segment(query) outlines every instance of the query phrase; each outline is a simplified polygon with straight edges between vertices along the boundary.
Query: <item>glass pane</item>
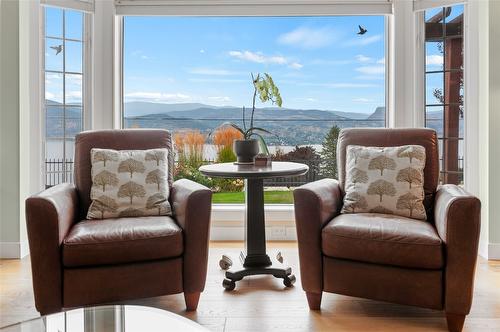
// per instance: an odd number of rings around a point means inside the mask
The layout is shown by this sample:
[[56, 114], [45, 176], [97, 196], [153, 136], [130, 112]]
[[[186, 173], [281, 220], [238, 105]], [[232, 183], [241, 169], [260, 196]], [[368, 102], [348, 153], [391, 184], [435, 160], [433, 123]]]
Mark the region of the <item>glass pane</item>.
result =
[[441, 42], [426, 42], [425, 45], [426, 53], [426, 57], [425, 61], [426, 65], [426, 71], [441, 71], [443, 68], [443, 51], [442, 47], [443, 43]]
[[46, 36], [56, 37], [61, 38], [63, 37], [63, 10], [53, 7], [45, 7], [45, 32]]
[[66, 91], [65, 89], [66, 97], [66, 104], [73, 104], [82, 105], [82, 75], [78, 74], [66, 74]]
[[444, 102], [443, 80], [444, 76], [440, 71], [439, 73], [429, 73], [425, 75], [426, 81], [426, 102], [425, 100], [426, 105], [433, 104], [443, 104]]
[[82, 42], [67, 41], [65, 42], [66, 52], [66, 66], [65, 70], [68, 72], [82, 73], [82, 60], [83, 56], [82, 49]]
[[65, 159], [67, 163], [66, 164], [66, 182], [69, 182], [73, 180], [72, 177], [73, 166], [74, 154], [74, 147], [75, 143], [74, 138], [74, 134], [73, 137], [68, 138], [64, 141], [65, 147]]
[[427, 106], [426, 108], [425, 121], [426, 121], [425, 126], [429, 128], [436, 130], [438, 137], [442, 137], [443, 133], [443, 117], [444, 111], [443, 113], [444, 107], [442, 106]]
[[45, 99], [47, 104], [63, 104], [63, 75], [59, 73], [53, 73], [47, 72], [45, 75]]
[[445, 78], [444, 85], [445, 83], [445, 92], [446, 94], [444, 99], [447, 104], [459, 104], [463, 103], [463, 96], [460, 94], [463, 89], [463, 72], [455, 70], [450, 72], [446, 72], [444, 76]]
[[444, 44], [445, 58], [445, 70], [463, 70], [463, 38], [457, 38], [447, 38]]
[[51, 139], [60, 138], [64, 137], [64, 117], [46, 117], [46, 137]]
[[440, 18], [432, 21], [438, 23], [438, 22], [442, 22], [442, 14], [443, 10], [440, 6], [439, 8], [435, 8], [429, 9], [425, 11], [425, 20], [428, 21], [432, 18], [436, 18], [434, 17]]
[[445, 20], [446, 23], [453, 22], [463, 21], [464, 6], [462, 5], [454, 5], [456, 6], [448, 7], [445, 9], [447, 13], [449, 13]]
[[66, 137], [73, 137], [82, 130], [82, 118], [80, 117], [81, 113], [81, 110], [73, 108], [68, 108], [67, 106], [66, 111], [66, 122], [65, 120]]
[[[261, 103], [257, 97], [254, 125], [270, 131], [274, 135], [264, 135], [271, 156], [274, 160], [302, 162], [309, 165], [311, 171], [304, 177], [266, 180], [265, 203], [292, 203], [292, 188], [325, 177], [336, 177], [336, 159], [323, 150], [334, 151], [336, 130], [348, 127], [385, 127], [385, 17], [375, 16], [274, 17], [150, 17], [128, 16], [124, 18], [124, 127], [165, 128], [173, 132], [176, 140], [177, 158], [174, 177], [193, 179], [215, 189], [214, 203], [242, 203], [244, 199], [242, 183], [231, 180], [214, 180], [204, 177], [197, 171], [199, 164], [207, 162], [230, 162], [235, 160], [232, 143], [239, 135], [228, 129], [213, 131], [224, 122], [229, 121], [242, 125], [242, 105], [246, 106], [247, 126], [252, 107], [253, 86], [250, 73], [269, 73], [280, 90], [284, 102], [281, 109], [269, 102]], [[366, 27], [369, 33], [356, 35], [358, 25]], [[337, 31], [354, 32], [340, 36]], [[175, 45], [174, 53], [167, 45]]]
[[51, 105], [47, 104], [46, 107], [46, 115], [47, 119], [57, 117], [64, 117], [64, 106], [60, 105]]
[[45, 54], [45, 69], [51, 71], [63, 71], [63, 64], [64, 54], [63, 41], [58, 39], [46, 38]]
[[83, 18], [83, 13], [78, 11], [66, 10], [65, 13], [65, 39], [73, 39], [82, 40]]

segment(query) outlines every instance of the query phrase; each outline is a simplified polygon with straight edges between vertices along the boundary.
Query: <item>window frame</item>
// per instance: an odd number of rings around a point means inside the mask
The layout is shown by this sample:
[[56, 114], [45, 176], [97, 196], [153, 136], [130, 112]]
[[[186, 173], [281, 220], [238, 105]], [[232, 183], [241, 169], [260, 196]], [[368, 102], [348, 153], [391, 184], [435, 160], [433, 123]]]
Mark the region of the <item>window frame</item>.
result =
[[[91, 12], [84, 10], [56, 6], [47, 3], [40, 6], [39, 15], [39, 27], [40, 67], [40, 93], [41, 125], [41, 135], [42, 148], [40, 152], [40, 156], [42, 161], [42, 173], [44, 186], [46, 186], [47, 171], [46, 154], [46, 147], [47, 141], [46, 130], [47, 126], [46, 121], [46, 113], [47, 109], [45, 100], [46, 96], [46, 91], [45, 76], [47, 72], [45, 58], [46, 37], [45, 24], [45, 9], [48, 7], [57, 8], [61, 10], [71, 10], [81, 12], [83, 22], [82, 33], [82, 97], [82, 131], [91, 129], [92, 126], [91, 121], [93, 98], [92, 100], [93, 90], [92, 64], [93, 66], [92, 51], [93, 18]], [[64, 161], [63, 181], [66, 182], [66, 166]], [[69, 72], [65, 71], [63, 59], [63, 66], [62, 75]], [[63, 94], [65, 94], [65, 83], [63, 86]], [[65, 148], [63, 148], [64, 154], [66, 158]], [[65, 28], [63, 23], [63, 29]]]
[[[414, 12], [416, 20], [417, 33], [416, 44], [417, 54], [415, 66], [415, 79], [417, 83], [415, 94], [416, 98], [415, 103], [415, 116], [418, 120], [417, 124], [423, 127], [426, 125], [426, 110], [428, 105], [426, 105], [426, 77], [427, 73], [426, 64], [425, 15], [425, 11], [431, 9], [436, 8], [451, 7], [457, 5], [463, 5], [463, 57], [462, 61], [463, 65], [462, 76], [463, 74], [463, 102], [464, 112], [463, 119], [464, 123], [463, 144], [463, 159], [462, 163], [463, 167], [461, 174], [462, 174], [463, 182], [462, 186], [467, 189], [475, 186], [472, 174], [476, 165], [469, 165], [470, 155], [475, 148], [473, 145], [473, 130], [476, 126], [469, 119], [473, 119], [475, 115], [469, 114], [472, 109], [469, 101], [470, 95], [468, 80], [470, 76], [470, 57], [469, 53], [474, 53], [468, 48], [470, 35], [469, 28], [469, 5], [467, 1], [453, 0], [443, 0], [435, 1], [421, 0], [415, 3]], [[447, 72], [444, 63], [442, 73]], [[440, 175], [442, 174], [441, 163], [440, 159]]]
[[[277, 16], [350, 16], [377, 15], [384, 16], [385, 68], [385, 80], [384, 84], [385, 98], [385, 128], [393, 127], [390, 119], [394, 119], [394, 109], [392, 101], [394, 97], [393, 86], [393, 66], [394, 58], [391, 52], [393, 41], [393, 21], [388, 13], [382, 10], [379, 13], [370, 11], [366, 12], [361, 11], [355, 14], [339, 14], [334, 10], [321, 4], [310, 4], [309, 7], [319, 7], [310, 11], [314, 13], [318, 10], [317, 14], [309, 14], [307, 13], [300, 15], [295, 14], [297, 5], [283, 4], [280, 6], [282, 13], [279, 15], [274, 15], [270, 13], [256, 14], [252, 13], [250, 14], [246, 13], [241, 9], [234, 14], [234, 8], [228, 5], [224, 6], [221, 5], [215, 6], [221, 10], [221, 13], [216, 15], [204, 14], [200, 14], [199, 9], [188, 5], [184, 6], [179, 15], [177, 10], [163, 10], [156, 14], [156, 16], [174, 17], [185, 16], [217, 16], [221, 17], [240, 16], [271, 17]], [[114, 72], [113, 101], [114, 106], [113, 113], [113, 127], [116, 129], [124, 129], [124, 84], [123, 80], [124, 76], [124, 16], [137, 16], [141, 15], [141, 11], [136, 12], [131, 10], [134, 6], [127, 7], [126, 10], [117, 10], [114, 25], [114, 45], [115, 53], [113, 66]], [[351, 4], [348, 13], [355, 9], [362, 10], [356, 5]], [[168, 7], [177, 8], [174, 5], [163, 5], [162, 7]], [[187, 13], [184, 7], [192, 10]], [[364, 2], [357, 0], [358, 3]], [[321, 9], [326, 10], [322, 13]], [[274, 0], [270, 3], [278, 1]], [[138, 8], [143, 6], [135, 6]]]

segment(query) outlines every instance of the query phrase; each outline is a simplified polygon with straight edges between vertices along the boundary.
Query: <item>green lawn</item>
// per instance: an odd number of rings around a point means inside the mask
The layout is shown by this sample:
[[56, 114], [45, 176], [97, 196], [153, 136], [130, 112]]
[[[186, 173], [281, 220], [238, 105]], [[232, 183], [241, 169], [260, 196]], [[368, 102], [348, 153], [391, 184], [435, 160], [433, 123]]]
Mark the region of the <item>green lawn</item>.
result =
[[[264, 197], [265, 203], [270, 204], [293, 204], [293, 191], [264, 191]], [[244, 192], [222, 192], [218, 193], [214, 193], [212, 199], [212, 203], [218, 204], [225, 203], [244, 203]]]

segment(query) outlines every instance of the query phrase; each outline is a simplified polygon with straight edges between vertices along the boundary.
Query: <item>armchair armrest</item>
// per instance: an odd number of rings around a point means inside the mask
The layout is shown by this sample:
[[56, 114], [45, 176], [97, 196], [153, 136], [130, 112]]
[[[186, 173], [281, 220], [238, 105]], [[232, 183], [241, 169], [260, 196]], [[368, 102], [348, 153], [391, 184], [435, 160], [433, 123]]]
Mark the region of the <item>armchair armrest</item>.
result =
[[455, 185], [444, 185], [439, 187], [436, 196], [434, 212], [435, 225], [438, 233], [445, 245], [446, 268], [445, 273], [445, 309], [446, 313], [465, 315], [469, 313], [472, 301], [475, 268], [477, 257], [480, 229], [480, 214], [481, 204], [478, 198], [471, 195], [461, 188]]
[[339, 185], [337, 180], [329, 179], [323, 179], [310, 183], [306, 184], [294, 190], [294, 195], [295, 217], [297, 233], [300, 264], [301, 276], [303, 289], [307, 292], [316, 293], [321, 293], [323, 288], [322, 256], [321, 243], [321, 231], [324, 225], [339, 213], [342, 203], [342, 197]]
[[62, 307], [62, 271], [60, 246], [77, 218], [78, 212], [78, 197], [75, 185], [64, 183], [55, 186], [28, 198], [25, 203], [26, 211], [26, 218], [31, 260], [34, 292], [36, 308], [40, 313], [45, 314], [60, 311]]
[[209, 234], [211, 210], [211, 200], [212, 194], [211, 190], [202, 185], [187, 179], [182, 179], [174, 182], [171, 192], [171, 199], [173, 211], [177, 222], [184, 232], [183, 276], [184, 288], [184, 293], [195, 293], [203, 291], [206, 277], [208, 256]]

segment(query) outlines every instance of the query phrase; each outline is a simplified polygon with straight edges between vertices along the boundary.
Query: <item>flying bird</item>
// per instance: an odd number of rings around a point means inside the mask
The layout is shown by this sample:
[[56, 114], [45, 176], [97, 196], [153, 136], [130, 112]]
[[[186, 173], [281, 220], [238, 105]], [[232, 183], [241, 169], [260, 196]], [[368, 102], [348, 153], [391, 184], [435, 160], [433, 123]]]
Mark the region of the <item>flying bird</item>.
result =
[[58, 55], [61, 51], [62, 53], [63, 45], [58, 45], [56, 46], [50, 46], [50, 48], [56, 51], [56, 55]]
[[357, 34], [360, 35], [364, 35], [367, 31], [367, 29], [366, 29], [360, 25], [358, 25], [359, 31]]

